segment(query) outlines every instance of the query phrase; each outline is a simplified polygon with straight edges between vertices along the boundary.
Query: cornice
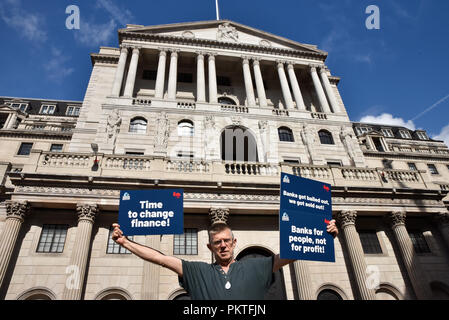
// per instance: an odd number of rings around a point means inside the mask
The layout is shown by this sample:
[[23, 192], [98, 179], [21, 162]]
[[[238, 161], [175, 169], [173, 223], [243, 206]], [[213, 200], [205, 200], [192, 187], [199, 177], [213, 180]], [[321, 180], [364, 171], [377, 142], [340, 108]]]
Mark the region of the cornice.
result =
[[120, 57], [119, 55], [103, 54], [95, 53], [91, 53], [91, 61], [93, 66], [96, 63], [116, 64], [118, 64], [119, 58]]
[[403, 152], [404, 153], [396, 152], [389, 152], [369, 151], [363, 151], [364, 156], [366, 156], [372, 158], [393, 158], [407, 160], [412, 159], [427, 160], [430, 158], [433, 160], [449, 161], [449, 153], [448, 155], [436, 154], [415, 153], [411, 153]]
[[54, 139], [56, 138], [64, 140], [70, 140], [74, 132], [51, 131], [47, 131], [43, 130], [42, 131], [38, 131], [20, 130], [14, 129], [12, 130], [0, 130], [0, 137], [26, 138], [31, 138], [50, 139]]
[[272, 54], [292, 57], [301, 58], [312, 59], [320, 61], [326, 61], [327, 55], [323, 53], [305, 51], [272, 47], [268, 47], [257, 45], [241, 43], [223, 42], [215, 40], [192, 38], [187, 38], [176, 36], [156, 34], [131, 32], [121, 29], [123, 30], [119, 30], [119, 41], [121, 44], [123, 40], [134, 41], [150, 41], [160, 43], [164, 43], [184, 45], [193, 45], [207, 48], [228, 49], [254, 53]]

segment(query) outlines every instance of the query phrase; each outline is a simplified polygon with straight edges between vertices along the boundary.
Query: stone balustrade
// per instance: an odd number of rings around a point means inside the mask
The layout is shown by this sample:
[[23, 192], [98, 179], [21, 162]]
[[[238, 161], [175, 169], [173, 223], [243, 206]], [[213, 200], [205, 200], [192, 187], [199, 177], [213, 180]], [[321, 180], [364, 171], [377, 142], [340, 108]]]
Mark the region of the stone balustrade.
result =
[[260, 163], [240, 162], [225, 162], [224, 165], [226, 174], [234, 175], [255, 176], [276, 176], [280, 175], [280, 167], [275, 164]]
[[103, 169], [110, 169], [118, 170], [122, 169], [125, 170], [148, 171], [150, 170], [150, 164], [151, 160], [147, 157], [141, 156], [119, 155], [106, 155], [103, 160]]
[[42, 154], [42, 156], [39, 162], [39, 166], [45, 167], [62, 168], [89, 168], [92, 164], [92, 155], [81, 154], [67, 153], [51, 152], [47, 152]]
[[209, 173], [210, 171], [210, 165], [208, 162], [200, 160], [196, 161], [197, 160], [174, 160], [168, 159], [166, 162], [166, 170], [167, 172], [190, 173]]
[[132, 104], [135, 105], [142, 105], [151, 106], [152, 102], [150, 99], [135, 98], [137, 99], [133, 99]]
[[316, 119], [327, 120], [327, 116], [326, 113], [313, 112], [312, 111], [311, 116], [312, 119]]
[[249, 109], [247, 107], [234, 105], [223, 105], [222, 103], [221, 107], [221, 111], [226, 112], [244, 113], [249, 113]]

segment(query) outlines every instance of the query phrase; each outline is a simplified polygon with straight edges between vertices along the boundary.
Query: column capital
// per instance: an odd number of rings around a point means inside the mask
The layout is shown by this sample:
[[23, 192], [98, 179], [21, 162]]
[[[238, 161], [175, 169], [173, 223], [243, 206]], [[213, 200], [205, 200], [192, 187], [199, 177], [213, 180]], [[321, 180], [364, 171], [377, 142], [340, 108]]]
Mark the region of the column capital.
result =
[[289, 61], [287, 63], [287, 68], [290, 69], [294, 69], [294, 64], [296, 63]]
[[21, 220], [22, 223], [30, 211], [30, 205], [27, 201], [21, 202], [11, 201], [7, 201], [6, 204], [6, 219], [14, 218], [17, 219]]
[[223, 223], [227, 224], [227, 223], [229, 216], [229, 208], [210, 208], [209, 211], [209, 217], [212, 225], [219, 223]]
[[213, 52], [206, 52], [204, 53], [208, 56], [209, 60], [215, 59], [215, 56], [217, 56], [217, 53]]
[[249, 56], [242, 55], [241, 58], [243, 62], [244, 63], [249, 64], [250, 59], [253, 59]]
[[170, 50], [171, 57], [178, 57], [178, 55], [180, 51], [179, 49], [170, 49], [169, 52]]
[[259, 66], [260, 64], [261, 58], [257, 57], [253, 57], [255, 58], [252, 58], [253, 62], [253, 65], [255, 65]]
[[343, 228], [349, 225], [354, 225], [357, 217], [357, 211], [353, 210], [344, 210], [336, 214], [336, 219], [341, 226]]
[[76, 209], [78, 216], [78, 221], [85, 220], [87, 220], [93, 223], [99, 211], [98, 206], [99, 205], [93, 204], [77, 204]]
[[398, 226], [405, 225], [406, 213], [405, 211], [394, 211], [387, 214], [386, 215], [387, 220], [391, 227], [394, 228]]
[[203, 59], [206, 54], [207, 56], [207, 53], [203, 51], [196, 51], [195, 53], [197, 54], [197, 58], [202, 57]]
[[124, 52], [128, 53], [129, 49], [129, 45], [125, 44], [121, 44], [123, 45], [120, 45], [120, 51], [121, 53]]
[[163, 56], [166, 57], [167, 55], [167, 49], [160, 49], [159, 56]]
[[278, 68], [282, 66], [283, 68], [285, 63], [286, 65], [286, 61], [285, 60], [281, 60], [277, 59], [276, 62]]
[[310, 71], [314, 71], [316, 72], [319, 67], [320, 69], [320, 65], [316, 64], [311, 64], [309, 65], [308, 66]]
[[319, 65], [318, 67], [321, 73], [326, 73], [327, 71], [327, 67], [324, 65]]

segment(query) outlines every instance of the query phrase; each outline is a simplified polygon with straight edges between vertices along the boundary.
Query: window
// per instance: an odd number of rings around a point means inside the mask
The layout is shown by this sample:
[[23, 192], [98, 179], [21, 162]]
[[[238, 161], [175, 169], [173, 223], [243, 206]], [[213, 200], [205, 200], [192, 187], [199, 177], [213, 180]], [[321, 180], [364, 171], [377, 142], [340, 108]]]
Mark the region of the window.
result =
[[368, 132], [372, 131], [373, 130], [369, 127], [356, 127], [356, 132], [357, 130], [358, 135], [361, 135]]
[[424, 140], [428, 140], [428, 137], [426, 133], [422, 131], [420, 131], [416, 132], [416, 133], [419, 139]]
[[392, 164], [393, 160], [383, 159], [382, 162], [384, 169], [393, 169], [393, 168]]
[[177, 157], [182, 158], [186, 158], [193, 159], [194, 157], [194, 153], [192, 152], [178, 151], [177, 153]]
[[359, 231], [359, 235], [363, 250], [365, 254], [381, 254], [382, 252], [381, 246], [377, 236], [376, 231], [365, 230], [363, 231]]
[[26, 112], [28, 105], [27, 103], [11, 103], [10, 106], [15, 109], [22, 111], [22, 112]]
[[320, 130], [318, 133], [320, 140], [321, 144], [325, 144], [332, 145], [334, 144], [334, 141], [331, 133], [326, 130]]
[[446, 165], [446, 166], [449, 171], [449, 165]]
[[411, 139], [411, 136], [409, 131], [404, 130], [400, 130], [399, 132], [401, 137], [405, 139]]
[[325, 289], [318, 294], [317, 300], [343, 300], [343, 299], [338, 293], [333, 290], [329, 289]]
[[140, 118], [135, 118], [131, 120], [130, 125], [129, 132], [134, 133], [146, 133], [147, 127], [147, 121], [143, 118], [138, 117]]
[[55, 105], [42, 105], [40, 112], [40, 114], [54, 114], [56, 107]]
[[19, 149], [17, 154], [20, 155], [29, 155], [31, 152], [31, 148], [32, 150], [33, 143], [22, 143]]
[[394, 137], [394, 136], [391, 129], [382, 129], [381, 131], [385, 137]]
[[217, 85], [220, 86], [231, 86], [231, 82], [229, 77], [221, 76], [217, 76]]
[[127, 155], [131, 155], [140, 156], [144, 156], [144, 152], [128, 152], [130, 151], [124, 153]]
[[417, 168], [415, 163], [408, 163], [409, 170], [413, 171], [417, 171]]
[[300, 160], [288, 159], [284, 159], [283, 162], [289, 164], [300, 164]]
[[50, 150], [50, 152], [62, 152], [63, 150], [63, 144], [52, 144]]
[[327, 165], [330, 166], [336, 166], [341, 167], [342, 165], [340, 161], [327, 161]]
[[69, 116], [79, 116], [80, 111], [80, 107], [74, 106], [70, 106], [67, 108], [66, 115]]
[[379, 137], [372, 137], [372, 140], [374, 144], [377, 151], [381, 152], [385, 152], [385, 150]]
[[184, 229], [184, 234], [178, 235], [174, 234], [174, 255], [198, 255], [198, 240], [197, 229]]
[[415, 252], [418, 253], [429, 253], [431, 252], [429, 247], [422, 232], [420, 231], [409, 231], [409, 234], [414, 247]]
[[178, 136], [193, 136], [194, 134], [194, 126], [192, 121], [188, 120], [181, 120], [178, 124]]
[[143, 72], [142, 79], [147, 80], [156, 80], [157, 74], [157, 72], [153, 70], [144, 70]]
[[427, 164], [427, 166], [429, 170], [429, 172], [433, 175], [438, 175], [439, 173], [435, 165], [433, 164]]
[[291, 129], [286, 127], [280, 127], [278, 130], [279, 137], [280, 141], [287, 142], [294, 142], [294, 140], [293, 133]]
[[220, 97], [218, 98], [218, 102], [219, 104], [232, 105], [236, 105], [235, 101], [233, 99], [226, 97]]
[[62, 225], [48, 224], [43, 226], [42, 231], [38, 245], [37, 252], [42, 253], [62, 253], [63, 251], [67, 233], [68, 225]]
[[193, 83], [193, 75], [190, 73], [178, 73], [178, 82], [187, 83]]
[[[113, 229], [112, 226], [109, 230], [108, 241], [106, 254], [130, 254], [131, 252], [118, 244], [112, 239], [112, 235]], [[133, 240], [133, 236], [127, 236], [128, 239], [132, 241]]]

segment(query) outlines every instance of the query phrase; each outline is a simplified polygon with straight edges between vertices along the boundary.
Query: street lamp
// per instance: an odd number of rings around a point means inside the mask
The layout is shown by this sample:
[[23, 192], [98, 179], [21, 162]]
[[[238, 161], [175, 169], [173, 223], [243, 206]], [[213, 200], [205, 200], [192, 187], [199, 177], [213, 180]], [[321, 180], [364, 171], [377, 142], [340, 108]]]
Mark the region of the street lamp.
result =
[[94, 163], [91, 169], [93, 171], [97, 171], [98, 169], [98, 162], [99, 162], [97, 157], [98, 149], [98, 144], [94, 143], [91, 143], [91, 148], [93, 151], [95, 155], [95, 158]]

